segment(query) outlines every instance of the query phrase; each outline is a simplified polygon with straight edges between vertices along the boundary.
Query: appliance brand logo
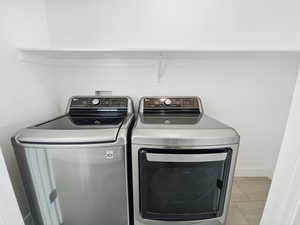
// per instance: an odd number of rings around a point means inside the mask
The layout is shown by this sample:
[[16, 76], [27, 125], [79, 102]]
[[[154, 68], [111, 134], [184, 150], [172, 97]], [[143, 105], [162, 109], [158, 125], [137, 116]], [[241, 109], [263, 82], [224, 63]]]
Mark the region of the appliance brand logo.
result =
[[113, 159], [114, 157], [114, 152], [110, 150], [108, 151], [106, 151], [105, 154], [105, 159]]

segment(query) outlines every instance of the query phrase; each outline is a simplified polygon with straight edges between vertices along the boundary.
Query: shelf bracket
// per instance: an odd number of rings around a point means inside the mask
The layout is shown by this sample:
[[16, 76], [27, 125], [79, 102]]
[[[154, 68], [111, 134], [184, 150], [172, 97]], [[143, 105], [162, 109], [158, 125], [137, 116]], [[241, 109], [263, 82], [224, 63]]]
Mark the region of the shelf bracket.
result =
[[159, 52], [158, 67], [158, 81], [160, 81], [165, 71], [165, 65], [166, 67], [164, 56], [162, 52]]

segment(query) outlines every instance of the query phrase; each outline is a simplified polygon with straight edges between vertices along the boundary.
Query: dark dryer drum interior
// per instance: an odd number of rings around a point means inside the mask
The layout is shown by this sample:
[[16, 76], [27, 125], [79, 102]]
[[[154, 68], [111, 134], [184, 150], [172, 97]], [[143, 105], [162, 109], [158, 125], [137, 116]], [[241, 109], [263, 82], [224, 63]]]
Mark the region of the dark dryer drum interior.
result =
[[231, 190], [232, 180], [238, 149], [239, 137], [235, 130], [209, 117], [204, 114], [201, 102], [198, 97], [145, 97], [140, 100], [139, 114], [132, 132], [132, 162], [134, 217], [135, 225], [160, 225], [164, 224], [181, 225], [223, 225], [225, 222]]
[[[228, 148], [208, 150], [202, 149], [200, 154], [203, 160], [196, 160], [199, 155], [199, 150], [148, 149], [144, 148], [139, 151], [140, 183], [140, 201], [141, 215], [146, 219], [168, 220], [172, 221], [189, 220], [196, 220], [213, 218], [222, 215], [225, 198], [231, 159], [232, 150]], [[175, 158], [184, 158], [190, 157], [190, 161], [181, 162]], [[217, 154], [224, 158], [216, 159], [212, 159]], [[207, 160], [211, 157], [211, 161]]]

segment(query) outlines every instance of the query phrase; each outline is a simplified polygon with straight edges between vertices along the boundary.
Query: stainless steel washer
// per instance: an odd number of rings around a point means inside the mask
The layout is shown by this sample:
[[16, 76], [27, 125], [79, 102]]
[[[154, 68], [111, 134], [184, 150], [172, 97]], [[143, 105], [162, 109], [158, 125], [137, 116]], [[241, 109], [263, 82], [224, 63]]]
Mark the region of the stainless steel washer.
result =
[[114, 97], [80, 96], [71, 98], [65, 115], [38, 125], [26, 128], [17, 133], [12, 139], [32, 213], [36, 225], [110, 225], [114, 224], [125, 225], [129, 224], [127, 169], [128, 131], [134, 119], [132, 102], [129, 97]]
[[239, 135], [234, 129], [209, 117], [204, 114], [201, 102], [198, 97], [143, 97], [140, 101], [139, 114], [132, 132], [132, 160], [134, 225], [143, 225], [220, 225], [225, 223], [230, 196], [239, 143]]

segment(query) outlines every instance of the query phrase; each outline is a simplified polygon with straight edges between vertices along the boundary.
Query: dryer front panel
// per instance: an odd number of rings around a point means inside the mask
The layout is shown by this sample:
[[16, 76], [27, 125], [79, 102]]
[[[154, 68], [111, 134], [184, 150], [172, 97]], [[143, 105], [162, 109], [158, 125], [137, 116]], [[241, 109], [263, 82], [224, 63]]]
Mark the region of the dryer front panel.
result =
[[188, 147], [172, 147], [141, 145], [133, 145], [132, 152], [133, 174], [134, 217], [137, 225], [178, 225], [183, 223], [197, 225], [209, 225], [224, 224], [229, 202], [233, 175], [236, 161], [237, 149], [238, 145], [218, 146]]
[[180, 221], [195, 220], [215, 218], [222, 214], [224, 200], [225, 196], [231, 158], [232, 149], [188, 150], [152, 149], [141, 149], [139, 152], [139, 175], [140, 197], [140, 208], [141, 216], [146, 219], [150, 219], [170, 221]]

